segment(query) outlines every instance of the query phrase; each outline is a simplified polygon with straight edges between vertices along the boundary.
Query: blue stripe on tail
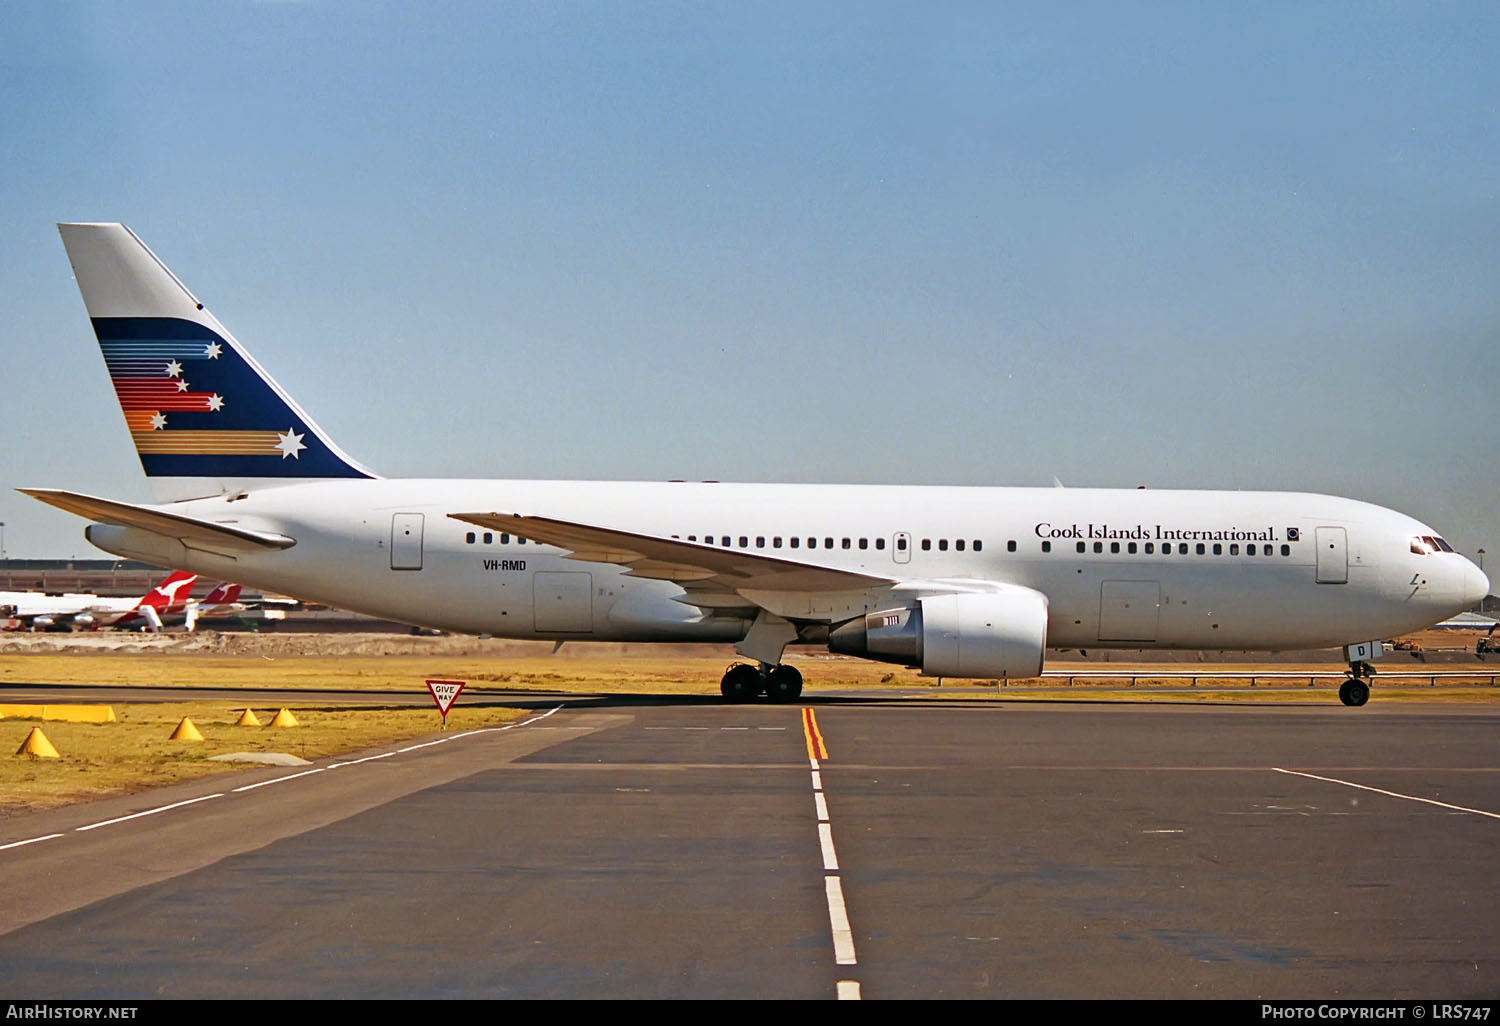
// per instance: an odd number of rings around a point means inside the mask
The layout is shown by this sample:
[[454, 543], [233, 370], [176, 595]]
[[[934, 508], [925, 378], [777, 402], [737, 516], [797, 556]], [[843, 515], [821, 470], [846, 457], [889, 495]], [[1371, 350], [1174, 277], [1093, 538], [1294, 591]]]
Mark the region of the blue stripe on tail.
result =
[[147, 477], [300, 478], [367, 478], [372, 476], [348, 462], [294, 409], [238, 348], [204, 325], [176, 318], [98, 317], [92, 322]]

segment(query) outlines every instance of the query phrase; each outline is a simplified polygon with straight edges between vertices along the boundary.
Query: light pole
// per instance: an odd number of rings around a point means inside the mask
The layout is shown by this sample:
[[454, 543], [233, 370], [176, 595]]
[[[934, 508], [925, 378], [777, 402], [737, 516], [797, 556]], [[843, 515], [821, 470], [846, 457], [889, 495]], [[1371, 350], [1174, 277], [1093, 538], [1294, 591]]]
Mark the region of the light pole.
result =
[[4, 536], [4, 531], [5, 523], [0, 521], [0, 560], [5, 559]]
[[[1476, 551], [1479, 558], [1479, 568], [1483, 573], [1483, 563], [1486, 550], [1481, 548]], [[0, 528], [3, 528], [4, 524], [0, 524]]]

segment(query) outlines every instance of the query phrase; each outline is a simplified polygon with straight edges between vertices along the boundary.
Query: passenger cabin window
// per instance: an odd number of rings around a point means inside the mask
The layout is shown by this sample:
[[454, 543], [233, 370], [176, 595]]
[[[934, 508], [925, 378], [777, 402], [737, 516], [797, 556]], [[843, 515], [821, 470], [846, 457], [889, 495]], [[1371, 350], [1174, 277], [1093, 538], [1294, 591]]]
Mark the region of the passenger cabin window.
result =
[[773, 548], [780, 549], [782, 546], [782, 538], [779, 536], [775, 536], [773, 539]]
[[1205, 545], [1202, 543], [1197, 543], [1195, 548], [1196, 554], [1201, 555], [1207, 554], [1206, 553]]
[[1081, 541], [1076, 544], [1076, 549], [1078, 553], [1085, 553], [1087, 549], [1086, 543]]
[[858, 545], [859, 549], [864, 550], [868, 549], [868, 539], [864, 538], [859, 538]]
[[841, 541], [841, 549], [847, 550], [851, 548], [851, 539], [847, 538], [843, 538]]
[[885, 547], [885, 540], [883, 537], [875, 539], [875, 549], [883, 551]]
[[1095, 554], [1099, 554], [1103, 552], [1103, 543], [1096, 541], [1093, 546], [1093, 550]]
[[938, 547], [940, 551], [948, 551], [948, 539], [940, 539]]
[[[1213, 546], [1213, 555], [1223, 555], [1223, 548], [1221, 544], [1215, 543]], [[1200, 553], [1201, 551], [1201, 545], [1200, 547]]]
[[908, 547], [908, 540], [904, 537], [897, 538], [897, 551], [906, 551]]
[[[1007, 552], [1013, 552], [1017, 551], [1017, 543], [1013, 540], [1009, 540], [1007, 543]], [[981, 547], [981, 543], [976, 540], [975, 545], [975, 551], [979, 551]]]
[[921, 543], [921, 547], [923, 551], [931, 551], [931, 540], [924, 538]]
[[493, 534], [489, 532], [485, 532], [483, 535], [483, 544], [488, 545], [493, 544]]
[[794, 536], [789, 539], [789, 543], [790, 547], [794, 549], [799, 548], [800, 542], [800, 538]]
[[962, 538], [955, 541], [955, 547], [956, 551], [965, 551], [965, 542]]
[[476, 536], [474, 532], [468, 532], [466, 535], [466, 543], [470, 544], [474, 544], [476, 540]]
[[1110, 552], [1113, 554], [1118, 554], [1120, 551], [1120, 544], [1117, 542], [1112, 542], [1110, 546]]

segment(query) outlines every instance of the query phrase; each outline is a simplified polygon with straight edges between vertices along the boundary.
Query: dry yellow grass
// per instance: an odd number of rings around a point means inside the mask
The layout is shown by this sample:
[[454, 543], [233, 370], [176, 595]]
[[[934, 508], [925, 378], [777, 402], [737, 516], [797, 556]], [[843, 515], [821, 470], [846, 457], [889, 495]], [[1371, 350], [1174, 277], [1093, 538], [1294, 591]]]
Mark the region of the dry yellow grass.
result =
[[[334, 709], [290, 706], [299, 726], [292, 728], [234, 726], [245, 706], [221, 702], [116, 703], [117, 723], [88, 724], [6, 718], [0, 726], [0, 815], [120, 794], [245, 767], [244, 763], [216, 762], [210, 757], [233, 753], [284, 753], [310, 760], [437, 732], [442, 723], [437, 708]], [[468, 707], [458, 704], [449, 712], [449, 731], [499, 724], [520, 718], [525, 712], [497, 707]], [[13, 754], [38, 725], [59, 752], [60, 759], [38, 759]], [[199, 743], [168, 740], [183, 717], [189, 717], [205, 739]], [[251, 705], [262, 723], [269, 723], [277, 708]]]

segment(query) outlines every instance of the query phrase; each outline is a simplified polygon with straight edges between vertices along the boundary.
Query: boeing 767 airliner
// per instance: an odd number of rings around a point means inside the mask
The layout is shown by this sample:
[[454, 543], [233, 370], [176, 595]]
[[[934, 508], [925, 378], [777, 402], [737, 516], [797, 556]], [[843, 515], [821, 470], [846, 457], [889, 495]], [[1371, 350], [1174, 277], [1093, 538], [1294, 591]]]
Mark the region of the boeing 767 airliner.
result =
[[121, 224], [62, 224], [61, 235], [156, 505], [130, 504], [68, 491], [23, 488], [28, 495], [91, 519], [86, 538], [108, 552], [425, 627], [521, 639], [732, 643], [747, 660], [726, 671], [720, 688], [727, 699], [795, 700], [802, 678], [782, 657], [794, 641], [919, 668], [927, 676], [1034, 678], [1048, 648], [1213, 649], [1274, 650], [1342, 646], [1351, 670], [1339, 693], [1345, 705], [1364, 705], [1381, 640], [1431, 625], [1479, 602], [1488, 592], [1487, 578], [1429, 527], [1405, 515], [1360, 501], [1303, 493], [972, 487], [386, 479], [346, 455], [131, 231]]

